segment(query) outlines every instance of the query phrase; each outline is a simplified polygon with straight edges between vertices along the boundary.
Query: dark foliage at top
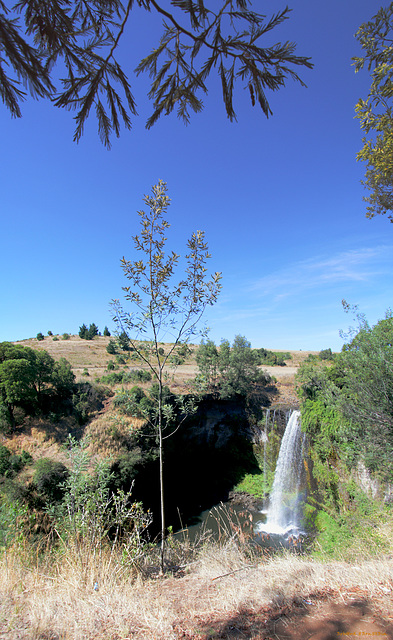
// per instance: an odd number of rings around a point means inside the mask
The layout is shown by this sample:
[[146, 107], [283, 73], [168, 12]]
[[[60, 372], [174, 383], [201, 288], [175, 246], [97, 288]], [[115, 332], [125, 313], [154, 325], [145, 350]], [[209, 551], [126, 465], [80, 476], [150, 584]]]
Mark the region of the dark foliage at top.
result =
[[[91, 109], [95, 109], [100, 138], [109, 147], [111, 134], [120, 135], [121, 122], [127, 129], [131, 129], [131, 116], [137, 114], [136, 105], [128, 76], [115, 57], [120, 41], [131, 37], [131, 11], [137, 7], [162, 17], [162, 33], [158, 44], [148, 44], [149, 53], [143, 57], [135, 70], [136, 75], [147, 71], [152, 80], [149, 96], [155, 109], [145, 125], [150, 128], [161, 115], [176, 111], [179, 118], [188, 123], [191, 111], [198, 112], [204, 106], [198, 94], [207, 94], [207, 79], [213, 70], [218, 72], [226, 114], [231, 121], [236, 118], [233, 102], [234, 85], [240, 83], [249, 93], [252, 105], [258, 104], [266, 116], [272, 114], [265, 91], [275, 91], [284, 87], [288, 77], [303, 84], [295, 70], [297, 66], [312, 68], [309, 58], [294, 55], [296, 47], [293, 41], [262, 46], [267, 35], [289, 17], [287, 8], [268, 18], [252, 10], [250, 0], [225, 0], [212, 4], [205, 1], [175, 0], [162, 5], [155, 0], [129, 0], [125, 5], [119, 0], [96, 0], [59, 2], [55, 0], [23, 0], [12, 7], [0, 0], [0, 91], [3, 102], [14, 117], [21, 117], [20, 103], [26, 96], [25, 86], [33, 96], [52, 100], [56, 106], [75, 111], [76, 128], [74, 138], [79, 141]], [[63, 70], [59, 88], [55, 88], [55, 71], [57, 63]]]

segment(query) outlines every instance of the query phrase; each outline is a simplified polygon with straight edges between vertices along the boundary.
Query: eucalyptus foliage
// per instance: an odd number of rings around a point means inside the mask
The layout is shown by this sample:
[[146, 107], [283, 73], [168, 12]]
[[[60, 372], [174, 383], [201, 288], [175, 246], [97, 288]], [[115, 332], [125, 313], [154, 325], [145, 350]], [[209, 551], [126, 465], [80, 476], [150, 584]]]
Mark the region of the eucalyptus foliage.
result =
[[[79, 140], [91, 110], [95, 110], [100, 138], [109, 148], [111, 133], [119, 137], [121, 125], [131, 129], [131, 116], [137, 115], [137, 107], [128, 75], [116, 56], [121, 42], [132, 40], [133, 17], [138, 10], [145, 10], [153, 19], [155, 14], [162, 18], [162, 30], [159, 40], [131, 71], [138, 75], [146, 71], [152, 79], [149, 96], [153, 104], [153, 112], [145, 124], [149, 129], [161, 115], [176, 111], [178, 117], [188, 123], [191, 111], [199, 112], [204, 106], [199, 94], [208, 94], [207, 79], [213, 70], [218, 73], [226, 114], [231, 121], [236, 118], [233, 102], [234, 85], [239, 83], [248, 90], [252, 104], [258, 104], [267, 117], [272, 113], [265, 92], [281, 89], [289, 78], [304, 84], [294, 69], [299, 66], [311, 68], [310, 58], [295, 55], [296, 45], [292, 42], [268, 44], [269, 33], [289, 17], [288, 7], [269, 17], [253, 11], [249, 0], [221, 0], [215, 3], [204, 0], [172, 0], [163, 4], [155, 0], [129, 0], [125, 4], [119, 0], [21, 0], [15, 4], [0, 0], [0, 94], [4, 103], [14, 117], [21, 117], [21, 104], [28, 90], [34, 97], [49, 98], [56, 106], [75, 111], [76, 126], [74, 140]], [[62, 70], [57, 88], [57, 65]]]

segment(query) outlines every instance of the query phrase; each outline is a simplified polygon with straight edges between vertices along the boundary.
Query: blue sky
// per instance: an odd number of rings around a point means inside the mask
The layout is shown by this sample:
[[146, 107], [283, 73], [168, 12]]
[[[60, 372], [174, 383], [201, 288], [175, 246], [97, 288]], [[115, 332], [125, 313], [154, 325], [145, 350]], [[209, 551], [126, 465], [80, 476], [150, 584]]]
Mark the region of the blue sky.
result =
[[[0, 316], [0, 340], [18, 340], [49, 331], [76, 333], [83, 322], [112, 327], [109, 300], [121, 297], [124, 281], [119, 259], [134, 257], [131, 236], [137, 234], [143, 195], [160, 179], [166, 180], [172, 202], [168, 214], [170, 247], [183, 254], [187, 239], [195, 229], [204, 229], [212, 255], [211, 270], [223, 272], [223, 289], [218, 303], [205, 315], [215, 342], [242, 334], [255, 346], [280, 349], [341, 349], [340, 329], [346, 329], [351, 320], [342, 312], [341, 299], [357, 305], [373, 324], [392, 306], [393, 228], [385, 216], [366, 220], [361, 181], [365, 168], [355, 160], [362, 136], [353, 111], [358, 97], [367, 97], [370, 81], [367, 70], [355, 75], [350, 59], [360, 51], [353, 33], [380, 8], [380, 3], [373, 0], [333, 0], [326, 4], [311, 0], [292, 0], [290, 18], [274, 32], [274, 39], [296, 41], [298, 54], [312, 57], [314, 69], [299, 72], [309, 88], [288, 81], [287, 87], [269, 96], [273, 115], [269, 120], [250, 104], [248, 94], [239, 86], [234, 96], [238, 123], [230, 123], [226, 118], [217, 78], [211, 77], [204, 110], [186, 127], [173, 115], [161, 119], [149, 132], [143, 126], [152, 109], [147, 99], [148, 78], [139, 78], [132, 84], [140, 116], [134, 118], [132, 132], [124, 131], [108, 152], [99, 141], [93, 116], [79, 145], [73, 142], [73, 114], [30, 99], [23, 104], [23, 119], [13, 120], [3, 106], [0, 111], [1, 144], [1, 236], [2, 312]], [[137, 14], [129, 28], [120, 54], [125, 67], [131, 71], [153, 44], [160, 25], [148, 15]], [[285, 4], [255, 2], [253, 9], [271, 14]]]

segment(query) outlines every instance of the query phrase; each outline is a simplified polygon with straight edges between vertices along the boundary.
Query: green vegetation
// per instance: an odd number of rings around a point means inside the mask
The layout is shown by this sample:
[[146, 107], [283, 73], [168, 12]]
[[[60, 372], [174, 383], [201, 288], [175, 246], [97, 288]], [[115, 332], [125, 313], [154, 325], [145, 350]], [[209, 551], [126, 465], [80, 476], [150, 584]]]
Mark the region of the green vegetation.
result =
[[83, 324], [79, 329], [79, 337], [83, 339], [90, 340], [92, 340], [97, 334], [98, 336], [98, 329], [97, 325], [94, 324], [96, 323], [92, 323], [91, 325], [90, 323], [89, 330], [85, 324]]
[[16, 474], [26, 465], [32, 463], [32, 457], [27, 451], [22, 451], [21, 454], [14, 454], [6, 447], [0, 444], [0, 476], [8, 477], [12, 477]]
[[253, 349], [257, 357], [257, 361], [259, 365], [272, 366], [287, 366], [285, 361], [291, 359], [291, 354], [287, 352], [273, 352], [263, 348], [259, 349]]
[[239, 492], [244, 492], [254, 496], [261, 499], [265, 498], [271, 489], [273, 482], [274, 477], [274, 473], [270, 472], [264, 477], [263, 473], [261, 472], [255, 474], [245, 474], [245, 475], [241, 482], [234, 487], [234, 491]]
[[66, 466], [60, 462], [45, 458], [41, 458], [35, 463], [34, 468], [35, 469], [33, 479], [34, 484], [39, 493], [43, 494], [46, 500], [49, 504], [61, 500], [64, 494], [63, 486], [68, 476], [68, 470]]
[[[118, 371], [102, 376], [100, 380], [102, 383], [111, 385], [120, 384], [126, 384], [132, 382], [149, 382], [152, 380], [152, 376], [150, 372], [145, 370], [140, 369], [138, 370], [128, 370]], [[108, 362], [108, 368], [113, 369], [115, 368], [115, 364], [113, 362], [110, 367]]]
[[348, 334], [350, 340], [332, 360], [321, 360], [305, 362], [299, 369], [297, 380], [301, 401], [302, 427], [310, 437], [310, 451], [313, 464], [313, 474], [318, 483], [319, 498], [311, 497], [311, 505], [315, 506], [314, 525], [319, 532], [318, 543], [325, 551], [343, 549], [347, 546], [350, 538], [357, 545], [366, 528], [369, 533], [371, 542], [378, 548], [377, 535], [372, 535], [374, 523], [387, 519], [387, 508], [380, 500], [376, 502], [371, 499], [355, 485], [354, 481], [360, 469], [364, 469], [369, 478], [378, 481], [382, 494], [384, 485], [393, 480], [393, 368], [393, 318], [389, 310], [384, 318], [371, 328], [362, 314], [355, 313], [359, 325]]
[[106, 351], [111, 355], [115, 355], [117, 352], [117, 347], [116, 342], [112, 339], [110, 339], [108, 344], [106, 348]]
[[362, 131], [367, 137], [363, 137], [363, 146], [356, 159], [366, 162], [365, 185], [371, 192], [369, 196], [363, 199], [369, 204], [367, 208], [367, 217], [371, 218], [379, 214], [391, 213], [387, 216], [393, 223], [393, 167], [392, 160], [393, 138], [392, 115], [393, 79], [393, 62], [392, 39], [393, 17], [393, 3], [389, 3], [386, 8], [382, 7], [371, 21], [361, 25], [356, 36], [363, 50], [363, 56], [353, 58], [356, 72], [366, 67], [371, 73], [372, 78], [369, 94], [366, 99], [360, 99], [356, 106], [356, 116], [359, 120]]
[[68, 362], [63, 358], [56, 362], [45, 350], [37, 351], [27, 347], [17, 346], [3, 341], [0, 345], [0, 396], [3, 409], [2, 415], [7, 417], [11, 428], [14, 429], [16, 425], [15, 416], [15, 409], [20, 408], [31, 414], [39, 412], [49, 412], [56, 404], [63, 405], [67, 397], [72, 393], [74, 385], [74, 375]]
[[318, 357], [322, 360], [332, 360], [334, 359], [334, 355], [330, 347], [326, 349], [324, 349], [319, 352]]
[[252, 350], [250, 342], [243, 336], [237, 335], [231, 346], [228, 341], [223, 340], [219, 348], [210, 340], [201, 343], [196, 354], [196, 361], [200, 372], [196, 380], [197, 387], [200, 391], [210, 393], [223, 399], [241, 396], [250, 399], [260, 399], [266, 386], [270, 381], [270, 376], [259, 368], [259, 355], [255, 352], [258, 350]]
[[98, 387], [94, 387], [87, 383], [76, 383], [70, 364], [66, 359], [62, 358], [56, 362], [45, 350], [34, 350], [28, 347], [2, 342], [0, 346], [0, 429], [5, 433], [14, 431], [17, 425], [23, 423], [25, 416], [50, 416], [55, 417], [73, 415], [79, 423], [83, 424], [91, 413], [99, 408], [105, 395], [105, 389]]

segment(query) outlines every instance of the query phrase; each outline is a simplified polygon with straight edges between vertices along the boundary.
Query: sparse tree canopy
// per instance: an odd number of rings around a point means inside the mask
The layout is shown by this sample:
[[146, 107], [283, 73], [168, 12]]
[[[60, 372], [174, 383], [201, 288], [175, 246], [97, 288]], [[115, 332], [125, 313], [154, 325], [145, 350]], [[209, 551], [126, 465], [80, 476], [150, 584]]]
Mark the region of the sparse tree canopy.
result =
[[393, 2], [385, 8], [381, 8], [371, 21], [361, 25], [356, 36], [362, 47], [364, 53], [363, 57], [353, 57], [356, 72], [366, 67], [371, 73], [372, 80], [369, 94], [366, 100], [360, 99], [356, 106], [356, 116], [360, 121], [361, 130], [367, 135], [363, 139], [363, 146], [356, 158], [366, 163], [366, 170], [364, 184], [370, 191], [370, 196], [363, 198], [368, 204], [366, 216], [371, 218], [378, 214], [385, 214], [389, 212], [388, 218], [393, 222], [393, 101]]
[[[28, 90], [34, 97], [51, 99], [56, 106], [75, 111], [76, 126], [74, 140], [79, 141], [90, 112], [93, 107], [98, 121], [99, 136], [109, 148], [111, 134], [120, 135], [121, 121], [127, 129], [131, 129], [131, 116], [138, 114], [127, 71], [122, 68], [116, 57], [120, 40], [132, 38], [132, 12], [138, 7], [163, 18], [160, 42], [147, 44], [151, 53], [141, 52], [143, 57], [132, 73], [148, 72], [152, 80], [149, 96], [153, 103], [153, 112], [145, 124], [149, 129], [162, 114], [166, 115], [175, 110], [179, 118], [188, 123], [191, 111], [198, 112], [204, 107], [199, 95], [207, 92], [206, 80], [213, 69], [219, 74], [227, 117], [233, 121], [236, 117], [233, 102], [234, 84], [239, 83], [248, 90], [252, 104], [258, 103], [264, 114], [269, 117], [271, 111], [265, 91], [274, 91], [284, 86], [288, 77], [303, 83], [294, 69], [299, 66], [313, 67], [308, 58], [295, 55], [296, 46], [292, 41], [263, 46], [268, 33], [288, 18], [288, 7], [269, 18], [252, 10], [250, 0], [221, 0], [215, 3], [202, 0], [173, 0], [163, 3], [152, 0], [129, 0], [124, 4], [119, 0], [43, 0], [22, 0], [14, 5], [0, 0], [0, 91], [3, 102], [14, 117], [21, 117], [20, 103], [24, 100]], [[65, 69], [56, 88], [56, 63]]]

